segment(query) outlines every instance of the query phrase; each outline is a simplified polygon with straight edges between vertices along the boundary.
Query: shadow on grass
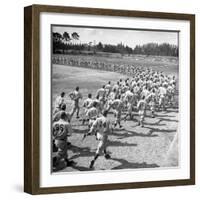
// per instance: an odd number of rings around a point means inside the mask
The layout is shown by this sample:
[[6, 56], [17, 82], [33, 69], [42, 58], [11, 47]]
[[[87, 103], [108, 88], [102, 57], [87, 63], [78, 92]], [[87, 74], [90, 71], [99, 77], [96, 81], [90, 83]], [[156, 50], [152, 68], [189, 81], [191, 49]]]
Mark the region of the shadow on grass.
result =
[[88, 129], [79, 129], [73, 128], [73, 132], [77, 134], [84, 134], [88, 132]]
[[76, 154], [74, 155], [69, 159], [74, 159], [79, 157], [83, 157], [94, 156], [94, 152], [91, 152], [89, 147], [80, 147], [73, 145], [71, 145], [70, 150], [74, 153]]
[[160, 124], [161, 121], [162, 123], [163, 119], [159, 118], [159, 121], [158, 121], [154, 123], [152, 123], [144, 122], [145, 125], [150, 125], [161, 126], [165, 126], [167, 124]]
[[[84, 157], [88, 157], [93, 156], [96, 154], [93, 152], [91, 152], [89, 147], [79, 147], [74, 145], [70, 145], [70, 149], [68, 150], [70, 150], [76, 155], [71, 156], [69, 159], [69, 160], [73, 160], [72, 161], [77, 158]], [[71, 165], [68, 167], [70, 167], [77, 170], [82, 171], [90, 171], [89, 166], [87, 167], [81, 166], [77, 164], [79, 163], [75, 163]], [[53, 172], [57, 172], [63, 170], [65, 170], [68, 166], [67, 166], [62, 163], [57, 168], [53, 170]]]
[[130, 147], [137, 146], [137, 144], [133, 143], [131, 145], [131, 143], [116, 141], [110, 141], [109, 139], [108, 143], [108, 147], [113, 146], [118, 146], [116, 147], [120, 146], [124, 146], [122, 147], [128, 146], [126, 147], [132, 146]]
[[[91, 148], [85, 147], [78, 147], [74, 145], [71, 145], [70, 148], [70, 150], [74, 153], [76, 154], [72, 156], [71, 155], [70, 160], [73, 160], [77, 158], [86, 157], [93, 157], [95, 154], [95, 152], [91, 152], [90, 149]], [[137, 146], [137, 144], [129, 144], [125, 142], [124, 143], [119, 141], [112, 141], [108, 140], [108, 147], [113, 146], [118, 146], [116, 147], [123, 146], [129, 146], [134, 147], [132, 146]], [[82, 171], [89, 171], [93, 169], [89, 169], [89, 165], [88, 168], [86, 167], [81, 166], [76, 163], [77, 164], [75, 164], [71, 166], [69, 166], [77, 170]], [[58, 171], [61, 170], [60, 168]]]
[[58, 172], [62, 170], [62, 171], [66, 171], [64, 170], [69, 167], [80, 171], [89, 171], [93, 170], [89, 168], [89, 164], [88, 167], [80, 166], [76, 163], [75, 163], [72, 165], [68, 166], [64, 165], [60, 165], [60, 166], [53, 170], [53, 172]]
[[[163, 114], [159, 113], [161, 114], [157, 113], [155, 114], [155, 118], [161, 119], [159, 118], [163, 119], [165, 119], [166, 117], [169, 118], [167, 117], [171, 118], [175, 117], [175, 116], [164, 114]], [[162, 118], [162, 117], [163, 117], [164, 118]]]
[[163, 129], [165, 130], [162, 129], [149, 127], [145, 127], [151, 129], [149, 131], [149, 135], [151, 135], [155, 132], [168, 133], [176, 132], [178, 130], [174, 129]]
[[178, 113], [179, 112], [178, 107], [175, 109], [170, 109], [172, 108], [167, 109], [167, 113]]
[[127, 161], [127, 160], [115, 158], [110, 158], [113, 160], [121, 163], [121, 164], [111, 169], [127, 169], [142, 168], [155, 168], [160, 166], [156, 164], [147, 164], [146, 162], [140, 163], [132, 163]]
[[178, 122], [178, 120], [169, 119], [163, 118], [157, 118], [161, 120], [161, 121], [174, 122]]
[[130, 137], [136, 137], [134, 136], [141, 137], [156, 137], [159, 135], [155, 134], [150, 133], [152, 134], [147, 133], [149, 134], [138, 133], [134, 131], [126, 130], [125, 131], [127, 132], [121, 133], [114, 132], [110, 135], [115, 136], [117, 136], [119, 140], [120, 139], [124, 139]]
[[73, 168], [80, 171], [90, 171], [94, 170], [89, 168], [89, 164], [88, 163], [88, 167], [86, 167], [75, 165], [71, 167]]
[[124, 119], [124, 123], [126, 123], [126, 121], [130, 122], [128, 121], [137, 122], [138, 122], [138, 118], [137, 120], [135, 114], [134, 116], [131, 120], [129, 116], [125, 121]]

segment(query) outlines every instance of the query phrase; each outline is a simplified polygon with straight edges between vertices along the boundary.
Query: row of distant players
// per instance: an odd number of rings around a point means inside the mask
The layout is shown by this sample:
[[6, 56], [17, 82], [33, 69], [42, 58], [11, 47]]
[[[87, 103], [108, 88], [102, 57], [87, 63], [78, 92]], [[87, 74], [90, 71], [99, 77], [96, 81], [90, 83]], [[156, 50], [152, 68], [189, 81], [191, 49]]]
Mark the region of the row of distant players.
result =
[[[80, 56], [73, 57], [57, 55], [56, 56], [54, 55], [52, 62], [56, 64], [61, 64], [65, 65], [81, 67], [95, 69], [107, 71], [119, 72], [120, 73], [129, 75], [136, 77], [135, 75], [138, 71], [140, 75], [142, 73], [140, 72], [147, 70], [156, 71], [156, 73], [164, 73], [159, 71], [154, 70], [150, 67], [147, 67], [142, 65], [138, 66], [130, 64], [117, 63], [112, 61], [104, 61], [106, 60], [99, 61], [95, 59], [90, 59], [86, 57], [78, 57]], [[163, 66], [160, 66], [160, 68], [161, 70]]]

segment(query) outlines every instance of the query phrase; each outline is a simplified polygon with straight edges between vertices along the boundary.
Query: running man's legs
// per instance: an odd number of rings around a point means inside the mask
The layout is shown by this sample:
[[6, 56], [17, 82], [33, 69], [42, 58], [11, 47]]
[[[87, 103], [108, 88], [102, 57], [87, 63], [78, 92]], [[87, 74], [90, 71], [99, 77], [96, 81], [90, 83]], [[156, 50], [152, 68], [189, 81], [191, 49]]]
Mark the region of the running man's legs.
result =
[[97, 134], [97, 139], [99, 140], [99, 144], [98, 144], [96, 152], [94, 157], [90, 164], [90, 168], [91, 168], [93, 167], [95, 162], [99, 156], [102, 151], [103, 151], [105, 158], [108, 159], [110, 158], [110, 155], [108, 154], [106, 149], [107, 147], [108, 136], [103, 136], [98, 133]]
[[117, 124], [118, 124], [120, 128], [122, 127], [121, 124], [121, 110], [117, 110], [116, 113], [116, 120], [114, 125], [116, 128]]
[[124, 119], [125, 120], [127, 120], [128, 115], [129, 116], [131, 121], [133, 119], [132, 110], [133, 112], [132, 105], [133, 104], [128, 103], [127, 106], [127, 113]]
[[152, 119], [153, 118], [155, 117], [155, 102], [151, 102], [150, 107]]
[[139, 125], [142, 127], [144, 127], [144, 118], [145, 112], [143, 111], [139, 111]]
[[79, 104], [78, 102], [75, 102], [73, 108], [71, 112], [71, 119], [76, 111], [78, 113], [76, 114], [78, 119], [79, 117], [79, 113], [80, 109]]

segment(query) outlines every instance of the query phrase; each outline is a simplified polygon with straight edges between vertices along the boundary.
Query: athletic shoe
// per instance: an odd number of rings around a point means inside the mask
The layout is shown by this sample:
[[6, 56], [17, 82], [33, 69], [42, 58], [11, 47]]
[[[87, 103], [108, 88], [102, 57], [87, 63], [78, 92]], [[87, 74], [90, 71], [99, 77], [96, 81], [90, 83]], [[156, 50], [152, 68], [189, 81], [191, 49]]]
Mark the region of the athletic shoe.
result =
[[76, 163], [72, 160], [65, 159], [65, 160], [67, 164], [67, 166], [71, 166], [75, 164]]
[[105, 157], [106, 159], [110, 159], [111, 157], [109, 154], [105, 154]]

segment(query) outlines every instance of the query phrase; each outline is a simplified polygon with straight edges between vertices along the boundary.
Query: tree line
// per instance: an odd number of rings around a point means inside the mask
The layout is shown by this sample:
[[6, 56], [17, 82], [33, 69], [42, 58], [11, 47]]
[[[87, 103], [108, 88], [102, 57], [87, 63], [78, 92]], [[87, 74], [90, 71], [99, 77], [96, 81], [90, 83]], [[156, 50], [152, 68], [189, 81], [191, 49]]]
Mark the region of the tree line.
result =
[[168, 56], [174, 56], [178, 57], [178, 47], [176, 45], [172, 45], [167, 43], [158, 44], [156, 43], [147, 43], [149, 44], [140, 45], [136, 45], [136, 46], [133, 51], [134, 54], [151, 55]]
[[73, 32], [72, 34], [65, 32], [61, 34], [57, 32], [53, 32], [52, 34], [53, 48], [53, 52], [54, 54], [58, 53], [65, 54], [72, 54], [81, 53], [85, 51], [89, 52], [92, 54], [96, 54], [94, 53], [98, 52], [119, 53], [123, 55], [128, 54], [128, 55], [135, 54], [147, 55], [168, 56], [178, 56], [178, 49], [177, 45], [173, 45], [168, 43], [164, 43], [160, 44], [156, 43], [149, 43], [142, 45], [136, 45], [135, 48], [132, 48], [127, 45], [120, 43], [116, 45], [107, 44], [103, 44], [100, 42], [96, 45], [95, 41], [87, 43], [81, 43], [79, 34], [77, 32]]

